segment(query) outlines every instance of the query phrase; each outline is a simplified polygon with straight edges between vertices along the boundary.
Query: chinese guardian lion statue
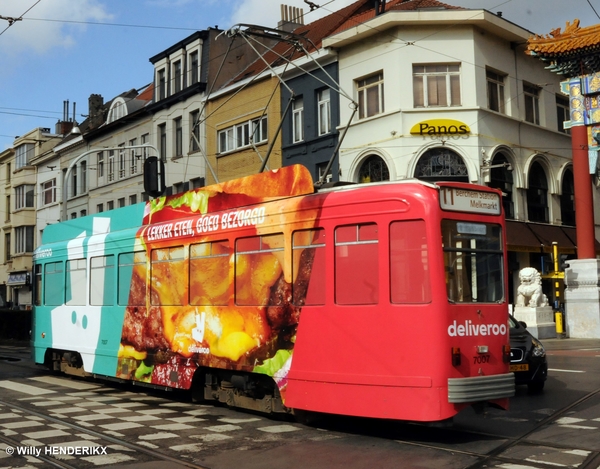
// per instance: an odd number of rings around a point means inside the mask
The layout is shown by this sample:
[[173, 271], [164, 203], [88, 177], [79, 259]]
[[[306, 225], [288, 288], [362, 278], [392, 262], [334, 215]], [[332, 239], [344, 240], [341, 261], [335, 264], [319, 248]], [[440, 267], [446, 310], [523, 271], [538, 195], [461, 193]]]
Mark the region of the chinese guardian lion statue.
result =
[[520, 270], [519, 277], [521, 283], [517, 291], [517, 297], [516, 306], [529, 307], [540, 307], [548, 305], [548, 300], [546, 296], [542, 291], [541, 277], [539, 272], [535, 268], [527, 267]]

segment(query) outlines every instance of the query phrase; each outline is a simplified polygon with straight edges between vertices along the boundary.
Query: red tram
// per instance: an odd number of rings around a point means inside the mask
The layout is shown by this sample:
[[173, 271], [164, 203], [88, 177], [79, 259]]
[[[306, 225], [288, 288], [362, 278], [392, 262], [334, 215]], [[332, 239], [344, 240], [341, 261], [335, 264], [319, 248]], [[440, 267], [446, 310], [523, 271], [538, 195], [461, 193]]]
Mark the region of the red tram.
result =
[[[505, 231], [499, 191], [480, 186], [457, 183], [430, 184], [412, 180], [337, 187], [314, 192], [308, 171], [299, 165], [155, 200], [145, 206], [137, 229], [131, 212], [111, 211], [89, 217], [89, 230], [69, 229], [70, 221], [47, 229], [35, 256], [36, 298], [33, 344], [37, 362], [69, 373], [101, 375], [158, 386], [192, 389], [195, 398], [270, 412], [313, 411], [358, 416], [429, 422], [447, 420], [469, 405], [490, 404], [505, 408], [514, 392], [514, 375], [509, 372], [509, 352]], [[62, 331], [67, 327], [80, 327], [86, 338]], [[88, 317], [85, 328], [79, 318]], [[57, 297], [56, 287], [65, 292]]]

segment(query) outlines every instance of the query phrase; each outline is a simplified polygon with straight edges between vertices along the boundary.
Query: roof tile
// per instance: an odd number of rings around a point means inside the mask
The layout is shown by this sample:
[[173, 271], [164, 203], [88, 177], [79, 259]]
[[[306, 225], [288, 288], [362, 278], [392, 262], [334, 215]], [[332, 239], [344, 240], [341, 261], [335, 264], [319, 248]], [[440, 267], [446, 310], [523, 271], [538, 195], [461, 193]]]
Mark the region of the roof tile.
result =
[[596, 25], [584, 28], [579, 27], [580, 19], [576, 19], [571, 23], [567, 22], [564, 32], [559, 28], [554, 29], [547, 35], [535, 35], [528, 40], [527, 52], [531, 55], [551, 57], [551, 56], [570, 55], [584, 53], [586, 49], [600, 47], [600, 25]]
[[[313, 22], [299, 27], [293, 31], [294, 35], [300, 35], [306, 37], [308, 44], [307, 48], [308, 52], [312, 52], [321, 46], [322, 40], [326, 37], [370, 20], [375, 17], [375, 9], [373, 0], [358, 0], [350, 5]], [[281, 42], [274, 47], [272, 52], [268, 52], [252, 64], [233, 80], [233, 82], [258, 74], [266, 69], [265, 63], [274, 64], [281, 60], [280, 56], [284, 56], [291, 60], [299, 58], [302, 54], [287, 43]], [[464, 8], [449, 5], [436, 0], [387, 0], [385, 12], [394, 11], [415, 11], [423, 9], [451, 9], [464, 10]]]

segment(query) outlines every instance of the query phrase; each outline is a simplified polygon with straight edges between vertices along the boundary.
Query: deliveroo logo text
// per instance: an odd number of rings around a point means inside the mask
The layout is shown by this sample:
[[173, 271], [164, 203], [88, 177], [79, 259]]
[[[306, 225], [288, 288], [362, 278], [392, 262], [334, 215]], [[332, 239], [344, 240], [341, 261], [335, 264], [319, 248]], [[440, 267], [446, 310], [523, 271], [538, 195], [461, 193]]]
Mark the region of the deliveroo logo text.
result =
[[[100, 333], [101, 317], [101, 306], [90, 306], [86, 272], [89, 272], [89, 258], [104, 255], [105, 245], [105, 239], [110, 230], [110, 218], [93, 218], [92, 237], [86, 238], [86, 231], [68, 242], [68, 258], [71, 262], [67, 280], [67, 303], [52, 309], [51, 314], [53, 348], [77, 351], [81, 354], [85, 371], [92, 372]], [[104, 291], [104, 276], [98, 280], [94, 279], [94, 288]], [[84, 245], [87, 240], [87, 255], [85, 255], [85, 249]]]

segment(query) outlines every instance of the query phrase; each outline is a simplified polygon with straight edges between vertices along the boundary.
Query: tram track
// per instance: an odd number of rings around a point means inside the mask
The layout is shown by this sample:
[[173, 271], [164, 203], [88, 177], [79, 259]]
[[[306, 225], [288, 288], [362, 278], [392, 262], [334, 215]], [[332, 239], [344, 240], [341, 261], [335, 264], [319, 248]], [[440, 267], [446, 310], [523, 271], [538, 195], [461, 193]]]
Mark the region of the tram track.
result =
[[10, 347], [0, 346], [0, 360], [9, 362], [14, 361], [21, 361], [30, 358], [31, 351], [27, 348], [19, 349], [12, 348]]
[[[59, 419], [31, 409], [0, 399], [0, 405], [10, 409], [15, 410], [25, 414], [67, 427], [80, 433], [84, 433], [95, 438], [102, 440], [111, 444], [119, 445], [135, 452], [143, 454], [152, 458], [156, 461], [175, 463], [193, 469], [210, 469], [205, 466], [198, 465], [184, 459], [175, 458], [134, 443], [108, 435], [68, 421]], [[68, 469], [77, 469], [77, 466], [73, 466], [58, 459], [44, 455], [33, 456], [56, 467]], [[14, 448], [21, 445], [21, 443], [9, 437], [0, 434], [0, 441], [1, 441]]]
[[[568, 412], [585, 402], [600, 394], [600, 388], [598, 388], [566, 406], [565, 406], [537, 423], [533, 428], [517, 438], [508, 440], [504, 443], [488, 453], [484, 459], [464, 469], [477, 469], [489, 466], [490, 461], [494, 459], [504, 460], [500, 454], [521, 443], [536, 444], [535, 441], [526, 440], [537, 431], [562, 417]], [[599, 452], [592, 452], [585, 462], [578, 469], [584, 469], [589, 466], [590, 462], [598, 456]], [[565, 448], [560, 445], [552, 445], [545, 442], [542, 444], [547, 447]], [[511, 459], [507, 459], [508, 462], [515, 462]]]
[[[65, 469], [77, 469], [76, 467], [59, 460], [55, 458], [50, 457], [41, 454], [38, 456], [36, 458], [54, 467]], [[7, 447], [14, 448], [18, 447], [20, 444], [19, 442], [9, 437], [0, 434], [0, 442], [6, 443]]]
[[[432, 434], [428, 431], [419, 432], [415, 435], [414, 429], [419, 427], [424, 430], [429, 427], [418, 425], [404, 424], [397, 422], [383, 422], [369, 419], [370, 423], [379, 422], [371, 431], [363, 427], [364, 420], [345, 417], [329, 417], [325, 429], [340, 432], [346, 435], [361, 435], [391, 440], [404, 445], [468, 457], [473, 463], [463, 466], [463, 469], [479, 469], [497, 467], [501, 464], [523, 465], [525, 460], [511, 457], [510, 450], [519, 446], [528, 447], [547, 448], [563, 452], [575, 449], [584, 450], [590, 454], [578, 465], [578, 469], [598, 469], [600, 461], [600, 451], [587, 449], [571, 444], [563, 444], [559, 441], [538, 440], [534, 439], [536, 432], [566, 416], [583, 404], [600, 395], [600, 387], [579, 398], [575, 401], [562, 407], [538, 421], [520, 435], [514, 436], [505, 436], [501, 432], [472, 430], [468, 428], [438, 427], [439, 433]], [[178, 459], [144, 446], [126, 441], [72, 422], [48, 415], [43, 412], [15, 403], [0, 399], [0, 405], [21, 412], [25, 415], [45, 420], [49, 424], [59, 424], [81, 433], [91, 436], [109, 444], [119, 445], [133, 451], [132, 456], [139, 454], [156, 461], [162, 461], [192, 468], [203, 469], [208, 468], [183, 459]], [[493, 449], [489, 444], [486, 451], [468, 448], [459, 444], [453, 445], [451, 441], [473, 442], [483, 438], [502, 441], [493, 441]], [[68, 469], [81, 466], [72, 466], [66, 461], [42, 455], [36, 458], [53, 467]], [[14, 438], [0, 434], [0, 442], [13, 446], [20, 444]], [[526, 460], [527, 467], [547, 468], [548, 464], [538, 461]], [[0, 356], [3, 351], [0, 347]]]
[[[474, 451], [464, 450], [433, 443], [427, 443], [394, 438], [396, 442], [410, 446], [433, 449], [454, 454], [459, 454], [476, 458], [477, 461], [462, 469], [480, 469], [494, 467], [495, 462], [523, 465], [523, 460], [502, 456], [508, 450], [518, 445], [537, 446], [562, 450], [572, 450], [572, 445], [563, 445], [557, 442], [539, 441], [528, 439], [539, 430], [558, 420], [573, 409], [600, 394], [600, 387], [541, 420], [525, 433], [517, 437], [511, 437], [485, 432], [472, 432], [464, 429], [452, 430], [464, 435], [483, 436], [490, 438], [499, 438], [507, 440], [485, 454]], [[597, 469], [600, 461], [600, 451], [591, 451], [583, 463], [579, 465], [577, 469]], [[548, 464], [527, 461], [533, 467], [548, 467]]]

